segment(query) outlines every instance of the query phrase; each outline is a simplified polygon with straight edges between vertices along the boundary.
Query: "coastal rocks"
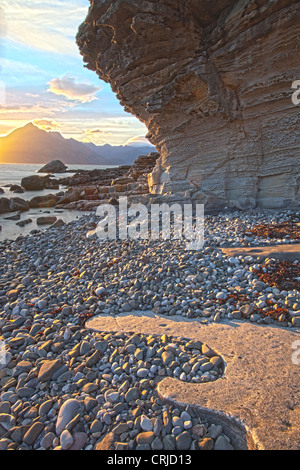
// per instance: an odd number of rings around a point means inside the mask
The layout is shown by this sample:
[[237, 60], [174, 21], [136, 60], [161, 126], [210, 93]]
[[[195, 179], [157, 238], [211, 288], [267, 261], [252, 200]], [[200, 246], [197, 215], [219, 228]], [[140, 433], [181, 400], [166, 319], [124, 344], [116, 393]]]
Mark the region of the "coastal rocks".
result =
[[23, 212], [28, 211], [30, 207], [28, 202], [20, 198], [11, 198], [10, 201], [9, 208], [11, 212], [16, 212], [18, 211]]
[[[62, 230], [52, 227], [44, 232], [0, 242], [0, 339], [6, 349], [5, 360], [0, 367], [0, 414], [11, 415], [2, 418], [5, 427], [0, 427], [0, 448], [49, 450], [74, 449], [94, 450], [104, 448], [138, 450], [184, 450], [232, 449], [233, 445], [220, 425], [201, 420], [190, 407], [181, 408], [163, 402], [158, 393], [158, 384], [165, 378], [171, 378], [181, 385], [219, 381], [224, 374], [225, 360], [209, 345], [197, 338], [173, 337], [166, 334], [160, 335], [118, 331], [110, 332], [102, 331], [104, 317], [123, 317], [125, 304], [147, 316], [155, 311], [160, 316], [161, 328], [165, 327], [163, 317], [188, 319], [192, 318], [212, 328], [215, 321], [226, 322], [239, 312], [239, 322], [257, 321], [267, 335], [268, 326], [294, 329], [299, 327], [300, 305], [299, 262], [293, 263], [294, 283], [290, 288], [275, 287], [269, 284], [267, 278], [259, 285], [261, 271], [266, 276], [271, 268], [276, 271], [276, 261], [267, 259], [264, 264], [253, 256], [226, 256], [221, 249], [229, 245], [254, 247], [283, 241], [245, 236], [259, 221], [270, 225], [287, 220], [299, 221], [300, 212], [284, 211], [278, 214], [250, 214], [230, 213], [205, 217], [206, 241], [201, 251], [188, 251], [183, 243], [176, 240], [114, 240], [100, 243], [96, 236], [87, 238], [87, 230], [96, 227], [98, 219], [94, 213], [64, 225]], [[93, 331], [89, 319], [99, 322], [101, 331]], [[290, 245], [296, 241], [288, 237], [285, 242]]]
[[10, 191], [16, 193], [24, 193], [24, 191], [22, 187], [18, 185], [14, 184], [16, 185], [10, 185]]
[[0, 200], [0, 214], [2, 213], [15, 212], [21, 212], [28, 211], [30, 207], [28, 202], [22, 199], [23, 198], [15, 197], [11, 198], [1, 197]]
[[57, 419], [56, 428], [56, 433], [59, 435], [63, 432], [68, 424], [74, 419], [78, 412], [80, 408], [80, 406], [77, 400], [73, 399], [68, 399], [63, 405], [60, 409], [59, 412]]
[[31, 191], [38, 191], [44, 189], [46, 182], [48, 178], [37, 176], [39, 175], [34, 175], [22, 178], [21, 182], [21, 186], [26, 190]]
[[5, 220], [9, 220], [16, 221], [20, 220], [20, 212], [18, 211], [17, 213], [10, 216], [4, 218]]
[[45, 165], [39, 170], [38, 169], [38, 173], [63, 173], [67, 171], [67, 167], [64, 163], [59, 160], [54, 160]]
[[189, 0], [185, 2], [157, 2], [126, 0], [117, 2], [94, 0], [85, 21], [78, 30], [77, 41], [87, 67], [97, 72], [101, 79], [111, 84], [125, 110], [137, 116], [149, 129], [148, 137], [161, 155], [148, 181], [151, 193], [158, 195], [175, 194], [178, 200], [193, 199], [211, 209], [229, 208], [243, 210], [259, 207], [267, 209], [296, 208], [300, 205], [299, 181], [300, 173], [300, 150], [297, 124], [298, 108], [292, 102], [291, 86], [298, 74], [299, 44], [294, 43], [299, 31], [300, 6], [291, 0], [254, 2], [247, 3], [231, 0], [209, 4], [203, 0]]
[[45, 361], [42, 365], [39, 371], [38, 376], [38, 380], [41, 382], [46, 382], [51, 379], [54, 373], [62, 366], [62, 362], [59, 360], [54, 360], [52, 361]]
[[49, 194], [49, 195], [33, 197], [29, 202], [30, 209], [31, 208], [46, 208], [55, 207], [59, 200], [59, 197], [53, 194]]
[[9, 199], [5, 197], [1, 197], [0, 200], [0, 214], [10, 212], [10, 199]]
[[[110, 203], [114, 199], [116, 206], [118, 203], [117, 199], [121, 196], [139, 196], [148, 194], [147, 176], [152, 170], [159, 155], [156, 152], [149, 155], [138, 157], [132, 166], [122, 166], [115, 168], [87, 170], [89, 171], [80, 170], [76, 171], [74, 175], [56, 180], [51, 179], [51, 175], [44, 176], [34, 175], [22, 179], [22, 184], [27, 191], [37, 191], [45, 189], [59, 189], [60, 185], [69, 187], [66, 191], [61, 191], [56, 194], [39, 195], [32, 198], [29, 201], [14, 197], [12, 198], [0, 197], [0, 214], [12, 212], [17, 212], [7, 220], [14, 220], [18, 221], [20, 218], [20, 213], [32, 209], [42, 209], [55, 208], [58, 210], [78, 210], [86, 212], [95, 211], [102, 201]], [[33, 219], [26, 219], [29, 221], [19, 221], [18, 226], [23, 227]], [[46, 225], [54, 223], [54, 219], [50, 219]], [[60, 222], [54, 227], [59, 227], [62, 222]]]
[[30, 219], [25, 219], [20, 221], [15, 224], [20, 227], [24, 227], [29, 224], [32, 223], [32, 219], [28, 218]]
[[37, 225], [49, 225], [53, 224], [57, 221], [57, 217], [55, 216], [44, 216], [42, 217], [38, 217], [36, 220]]
[[51, 179], [49, 175], [43, 177], [38, 175], [33, 175], [26, 177], [22, 178], [21, 182], [21, 186], [27, 191], [39, 191], [45, 189], [59, 189], [59, 185], [57, 182], [57, 180]]
[[[0, 405], [0, 431], [2, 425], [9, 441], [4, 443], [0, 435], [0, 445], [7, 444], [10, 449], [68, 450], [83, 449], [110, 450], [125, 448], [133, 450], [161, 450], [168, 447], [167, 441], [172, 441], [174, 449], [181, 450], [188, 449], [200, 439], [194, 432], [202, 423], [203, 434], [207, 434], [208, 424], [204, 423], [189, 410], [182, 410], [162, 404], [155, 391], [159, 378], [168, 375], [167, 370], [158, 375], [161, 350], [171, 343], [174, 350], [178, 347], [178, 353], [185, 350], [184, 342], [170, 342], [172, 338], [120, 333], [95, 333], [69, 326], [70, 335], [65, 335], [65, 350], [61, 353], [50, 347], [48, 338], [53, 334], [53, 324], [44, 319], [28, 332], [31, 339], [28, 343], [27, 360], [17, 360], [22, 349], [21, 343], [11, 358], [7, 367], [14, 365], [14, 375], [4, 381], [0, 378], [3, 388]], [[138, 345], [146, 351], [150, 344], [157, 349], [158, 355], [153, 361], [158, 365], [144, 363], [150, 374], [148, 380], [135, 374], [139, 369], [140, 359], [131, 360], [131, 370], [125, 367], [124, 345], [129, 350]], [[93, 357], [93, 348], [100, 344], [106, 344], [97, 358], [97, 362], [88, 365], [85, 356]], [[57, 317], [55, 322], [56, 326], [57, 338], [67, 331], [64, 322]], [[56, 359], [48, 360], [35, 353], [44, 349], [55, 353]], [[80, 346], [77, 353], [73, 355], [74, 345]], [[40, 349], [35, 349], [34, 344], [40, 344]], [[22, 323], [17, 326], [20, 330]], [[31, 393], [24, 393], [30, 389]]]
[[69, 188], [59, 199], [59, 203], [60, 205], [67, 204], [78, 201], [80, 198], [80, 190], [75, 188]]
[[68, 186], [68, 190], [60, 197], [59, 204], [65, 207], [82, 210], [92, 210], [103, 200], [109, 200], [112, 196], [116, 197], [125, 196], [144, 195], [149, 193], [147, 178], [152, 171], [159, 156], [155, 151], [147, 155], [143, 155], [138, 157], [132, 166], [122, 166], [115, 168], [87, 170], [80, 170], [71, 176], [60, 180], [60, 184]]

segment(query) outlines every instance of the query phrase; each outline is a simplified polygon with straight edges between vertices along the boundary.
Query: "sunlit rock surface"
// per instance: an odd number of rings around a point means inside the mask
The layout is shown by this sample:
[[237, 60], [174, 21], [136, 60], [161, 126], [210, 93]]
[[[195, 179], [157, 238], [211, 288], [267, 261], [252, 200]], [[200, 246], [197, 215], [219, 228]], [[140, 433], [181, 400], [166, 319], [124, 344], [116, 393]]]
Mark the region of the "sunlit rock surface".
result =
[[141, 0], [92, 0], [88, 16], [79, 29], [77, 41], [87, 67], [96, 71], [100, 78], [110, 83], [124, 108], [145, 123], [149, 131], [148, 138], [156, 147], [161, 156], [149, 180], [150, 191], [155, 194], [176, 194], [180, 198], [191, 198], [206, 204], [207, 209], [238, 208], [294, 208], [300, 206], [300, 170], [299, 107], [292, 103], [292, 83], [300, 77], [299, 61], [300, 3], [287, 0], [225, 1], [193, 0], [182, 1], [168, 0], [153, 1]]

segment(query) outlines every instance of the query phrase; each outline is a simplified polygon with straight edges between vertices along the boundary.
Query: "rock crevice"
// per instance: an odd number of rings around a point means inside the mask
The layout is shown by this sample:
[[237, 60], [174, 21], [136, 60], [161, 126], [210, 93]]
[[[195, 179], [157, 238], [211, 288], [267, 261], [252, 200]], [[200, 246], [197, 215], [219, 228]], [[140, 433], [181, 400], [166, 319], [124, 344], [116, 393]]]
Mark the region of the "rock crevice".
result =
[[164, 195], [177, 193], [178, 198], [195, 198], [209, 209], [235, 208], [246, 209], [257, 207], [272, 209], [291, 207], [298, 208], [300, 204], [299, 182], [300, 172], [299, 108], [293, 104], [291, 85], [299, 76], [299, 60], [300, 3], [289, 0], [259, 0], [248, 2], [241, 0], [227, 0], [222, 2], [202, 0], [173, 1], [121, 0], [92, 0], [88, 16], [79, 29], [77, 42], [88, 68], [96, 71], [100, 78], [109, 83], [125, 109], [145, 123], [149, 131], [148, 138], [156, 147], [161, 156], [148, 182], [151, 193]]

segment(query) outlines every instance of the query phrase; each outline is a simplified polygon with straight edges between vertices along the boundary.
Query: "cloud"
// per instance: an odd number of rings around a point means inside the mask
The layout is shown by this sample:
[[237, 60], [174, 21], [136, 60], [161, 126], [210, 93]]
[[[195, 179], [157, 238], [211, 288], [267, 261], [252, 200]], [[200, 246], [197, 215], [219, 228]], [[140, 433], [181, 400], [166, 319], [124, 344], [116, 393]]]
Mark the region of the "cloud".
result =
[[85, 133], [87, 135], [93, 135], [100, 134], [105, 135], [109, 135], [112, 133], [107, 133], [107, 132], [97, 128], [98, 129], [94, 129], [86, 130]]
[[77, 0], [51, 0], [51, 2], [46, 2], [38, 0], [1, 0], [1, 5], [7, 24], [7, 38], [15, 43], [25, 45], [30, 48], [69, 56], [78, 57], [79, 53], [75, 41], [76, 33], [79, 25], [84, 19], [87, 12], [88, 6]]
[[0, 5], [0, 37], [5, 37], [7, 33], [7, 26], [5, 17], [3, 8]]
[[126, 143], [124, 145], [129, 146], [127, 145], [132, 146], [139, 147], [147, 145], [152, 145], [146, 138], [145, 136], [135, 136], [135, 137], [128, 139]]
[[26, 119], [37, 119], [35, 118], [43, 119], [45, 115], [50, 119], [58, 114], [70, 112], [74, 106], [74, 103], [69, 103], [56, 99], [41, 99], [41, 96], [34, 96], [26, 95], [27, 101], [22, 102], [22, 96], [6, 93], [6, 104], [0, 104], [0, 119], [16, 117], [19, 119], [23, 119], [26, 115]]
[[13, 104], [11, 105], [0, 105], [0, 116], [2, 119], [2, 114], [6, 116], [13, 115], [17, 114], [19, 118], [21, 118], [23, 113], [24, 114], [35, 114], [41, 113], [45, 114], [45, 112], [50, 112], [48, 108], [42, 105], [38, 104], [37, 105], [31, 104], [20, 105], [18, 104]]
[[24, 77], [26, 77], [26, 81], [31, 81], [42, 78], [43, 79], [47, 74], [36, 65], [30, 64], [27, 62], [22, 62], [18, 60], [9, 59], [5, 58], [1, 58], [1, 79], [12, 87], [12, 82], [24, 83]]
[[48, 90], [52, 93], [63, 96], [71, 100], [78, 101], [82, 103], [87, 103], [93, 101], [98, 98], [95, 96], [98, 91], [102, 89], [101, 87], [97, 87], [88, 81], [87, 80], [81, 81], [76, 81], [76, 79], [70, 75], [67, 74], [61, 78], [55, 78], [48, 82], [49, 87]]
[[45, 118], [41, 119], [34, 119], [32, 122], [33, 124], [46, 131], [51, 131], [61, 126], [56, 122], [57, 121], [50, 119]]
[[82, 137], [81, 136], [81, 141], [88, 143], [92, 142], [99, 145], [107, 142], [107, 138], [111, 136], [113, 134], [110, 132], [108, 132], [98, 128], [93, 128], [95, 129], [89, 129], [85, 130]]

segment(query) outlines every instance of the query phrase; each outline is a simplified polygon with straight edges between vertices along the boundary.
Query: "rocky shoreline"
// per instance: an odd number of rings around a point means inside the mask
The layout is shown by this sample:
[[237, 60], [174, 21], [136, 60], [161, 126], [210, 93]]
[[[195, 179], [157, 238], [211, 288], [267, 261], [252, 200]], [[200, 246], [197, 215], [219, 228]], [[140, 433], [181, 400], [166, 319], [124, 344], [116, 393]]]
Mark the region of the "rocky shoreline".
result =
[[18, 196], [10, 198], [4, 197], [0, 197], [0, 214], [28, 212], [30, 209], [41, 208], [53, 208], [65, 210], [71, 210], [90, 211], [101, 203], [120, 196], [141, 196], [148, 193], [148, 175], [152, 170], [159, 156], [156, 152], [145, 156], [141, 156], [136, 160], [132, 166], [120, 166], [114, 168], [72, 171], [73, 175], [57, 178], [50, 174], [41, 176], [37, 174], [23, 178], [19, 185], [10, 185], [10, 191], [17, 194], [21, 194], [27, 191], [41, 191], [45, 189], [59, 192], [42, 196], [36, 196], [27, 201]]
[[220, 425], [202, 420], [190, 406], [180, 408], [163, 402], [157, 391], [157, 384], [165, 377], [172, 377], [182, 382], [198, 383], [218, 380], [224, 372], [223, 359], [206, 344], [186, 338], [155, 335], [95, 332], [85, 328], [86, 320], [98, 315], [116, 316], [137, 310], [167, 316], [180, 315], [184, 318], [198, 318], [204, 325], [230, 319], [285, 328], [298, 328], [300, 324], [299, 260], [293, 261], [294, 285], [288, 290], [268, 283], [272, 277], [261, 280], [260, 273], [270, 273], [278, 261], [272, 259], [261, 261], [250, 256], [234, 258], [225, 255], [221, 249], [231, 246], [254, 246], [284, 243], [289, 245], [297, 242], [296, 238], [265, 238], [264, 232], [257, 235], [250, 231], [265, 222], [275, 227], [283, 222], [298, 223], [299, 213], [285, 211], [275, 215], [264, 213], [250, 215], [235, 213], [205, 217], [205, 246], [200, 252], [188, 252], [179, 241], [99, 241], [95, 235], [87, 237], [87, 232], [95, 227], [97, 220], [95, 214], [67, 224], [60, 224], [33, 235], [1, 242], [0, 320], [2, 348], [0, 417], [0, 448], [4, 449], [167, 450], [190, 450], [235, 449]]

